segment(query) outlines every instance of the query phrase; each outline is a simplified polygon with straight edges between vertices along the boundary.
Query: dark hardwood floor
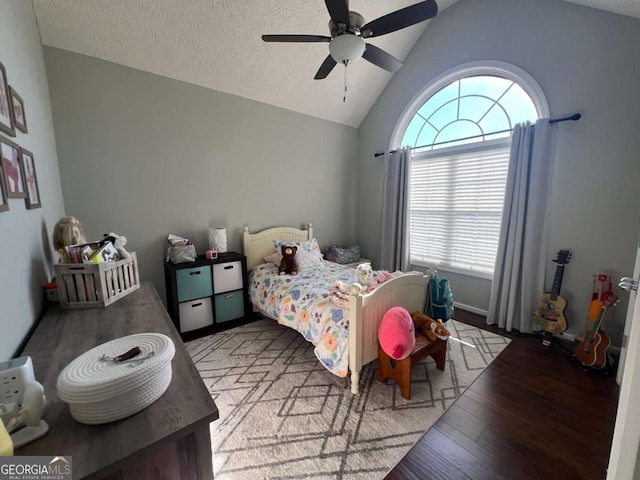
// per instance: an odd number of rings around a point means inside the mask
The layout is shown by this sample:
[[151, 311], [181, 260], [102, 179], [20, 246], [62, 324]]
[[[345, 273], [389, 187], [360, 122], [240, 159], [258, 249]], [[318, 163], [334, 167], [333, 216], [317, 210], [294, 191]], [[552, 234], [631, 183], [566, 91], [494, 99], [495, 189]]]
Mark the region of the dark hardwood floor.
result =
[[[584, 370], [571, 358], [572, 344], [555, 340], [551, 347], [543, 347], [539, 337], [507, 335], [514, 339], [504, 350], [387, 475], [386, 479], [438, 479], [510, 479], [561, 479], [600, 480], [605, 479], [619, 393], [614, 372], [608, 375]], [[455, 319], [484, 329], [505, 334], [502, 330], [486, 325], [484, 317], [456, 309]]]

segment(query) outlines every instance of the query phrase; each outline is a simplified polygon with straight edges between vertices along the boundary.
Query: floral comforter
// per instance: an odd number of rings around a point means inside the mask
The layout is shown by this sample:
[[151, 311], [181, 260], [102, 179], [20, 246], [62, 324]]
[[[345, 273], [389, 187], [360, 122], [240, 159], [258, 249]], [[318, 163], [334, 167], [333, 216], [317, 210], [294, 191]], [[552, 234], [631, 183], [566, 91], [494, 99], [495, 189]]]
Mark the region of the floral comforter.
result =
[[277, 319], [278, 323], [295, 329], [315, 346], [315, 355], [328, 370], [340, 377], [346, 377], [348, 370], [348, 309], [341, 308], [330, 300], [333, 283], [338, 281], [350, 284], [356, 282], [356, 269], [330, 262], [324, 262], [322, 266], [300, 272], [296, 275], [278, 275], [277, 266], [271, 263], [259, 265], [252, 270], [249, 283], [250, 298], [253, 304], [262, 312], [272, 318]]

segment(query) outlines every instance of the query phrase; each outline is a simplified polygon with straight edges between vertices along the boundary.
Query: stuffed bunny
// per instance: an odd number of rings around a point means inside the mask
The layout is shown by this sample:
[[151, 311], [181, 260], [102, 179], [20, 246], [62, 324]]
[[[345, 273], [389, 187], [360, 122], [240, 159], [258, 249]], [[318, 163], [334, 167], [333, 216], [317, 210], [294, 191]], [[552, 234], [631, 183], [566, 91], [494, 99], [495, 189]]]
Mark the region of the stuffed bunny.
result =
[[129, 258], [130, 254], [124, 247], [127, 243], [127, 238], [112, 232], [113, 233], [105, 234], [105, 240], [109, 240], [114, 246], [118, 252], [121, 259]]

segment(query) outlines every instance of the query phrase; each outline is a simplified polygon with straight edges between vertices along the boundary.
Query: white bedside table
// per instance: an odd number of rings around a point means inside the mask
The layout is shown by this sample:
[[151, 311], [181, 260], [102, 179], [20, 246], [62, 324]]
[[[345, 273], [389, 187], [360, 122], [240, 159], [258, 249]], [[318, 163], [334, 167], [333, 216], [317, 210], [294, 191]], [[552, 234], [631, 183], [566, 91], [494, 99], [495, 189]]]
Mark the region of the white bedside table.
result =
[[357, 268], [360, 264], [367, 263], [372, 263], [371, 259], [361, 258], [359, 261], [346, 264], [345, 265], [352, 268]]

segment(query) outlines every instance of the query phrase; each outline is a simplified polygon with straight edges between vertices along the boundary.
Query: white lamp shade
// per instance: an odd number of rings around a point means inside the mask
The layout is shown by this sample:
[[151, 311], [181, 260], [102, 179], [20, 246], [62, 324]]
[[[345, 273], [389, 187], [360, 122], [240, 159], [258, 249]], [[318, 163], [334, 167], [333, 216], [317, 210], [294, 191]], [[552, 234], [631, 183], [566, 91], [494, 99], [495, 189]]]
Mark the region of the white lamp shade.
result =
[[339, 63], [351, 62], [356, 60], [361, 57], [365, 50], [366, 46], [364, 41], [361, 37], [351, 34], [343, 34], [331, 40], [329, 46], [330, 54], [335, 61]]
[[215, 249], [219, 253], [223, 253], [227, 252], [227, 235], [226, 228], [209, 228], [209, 245], [210, 249]]

